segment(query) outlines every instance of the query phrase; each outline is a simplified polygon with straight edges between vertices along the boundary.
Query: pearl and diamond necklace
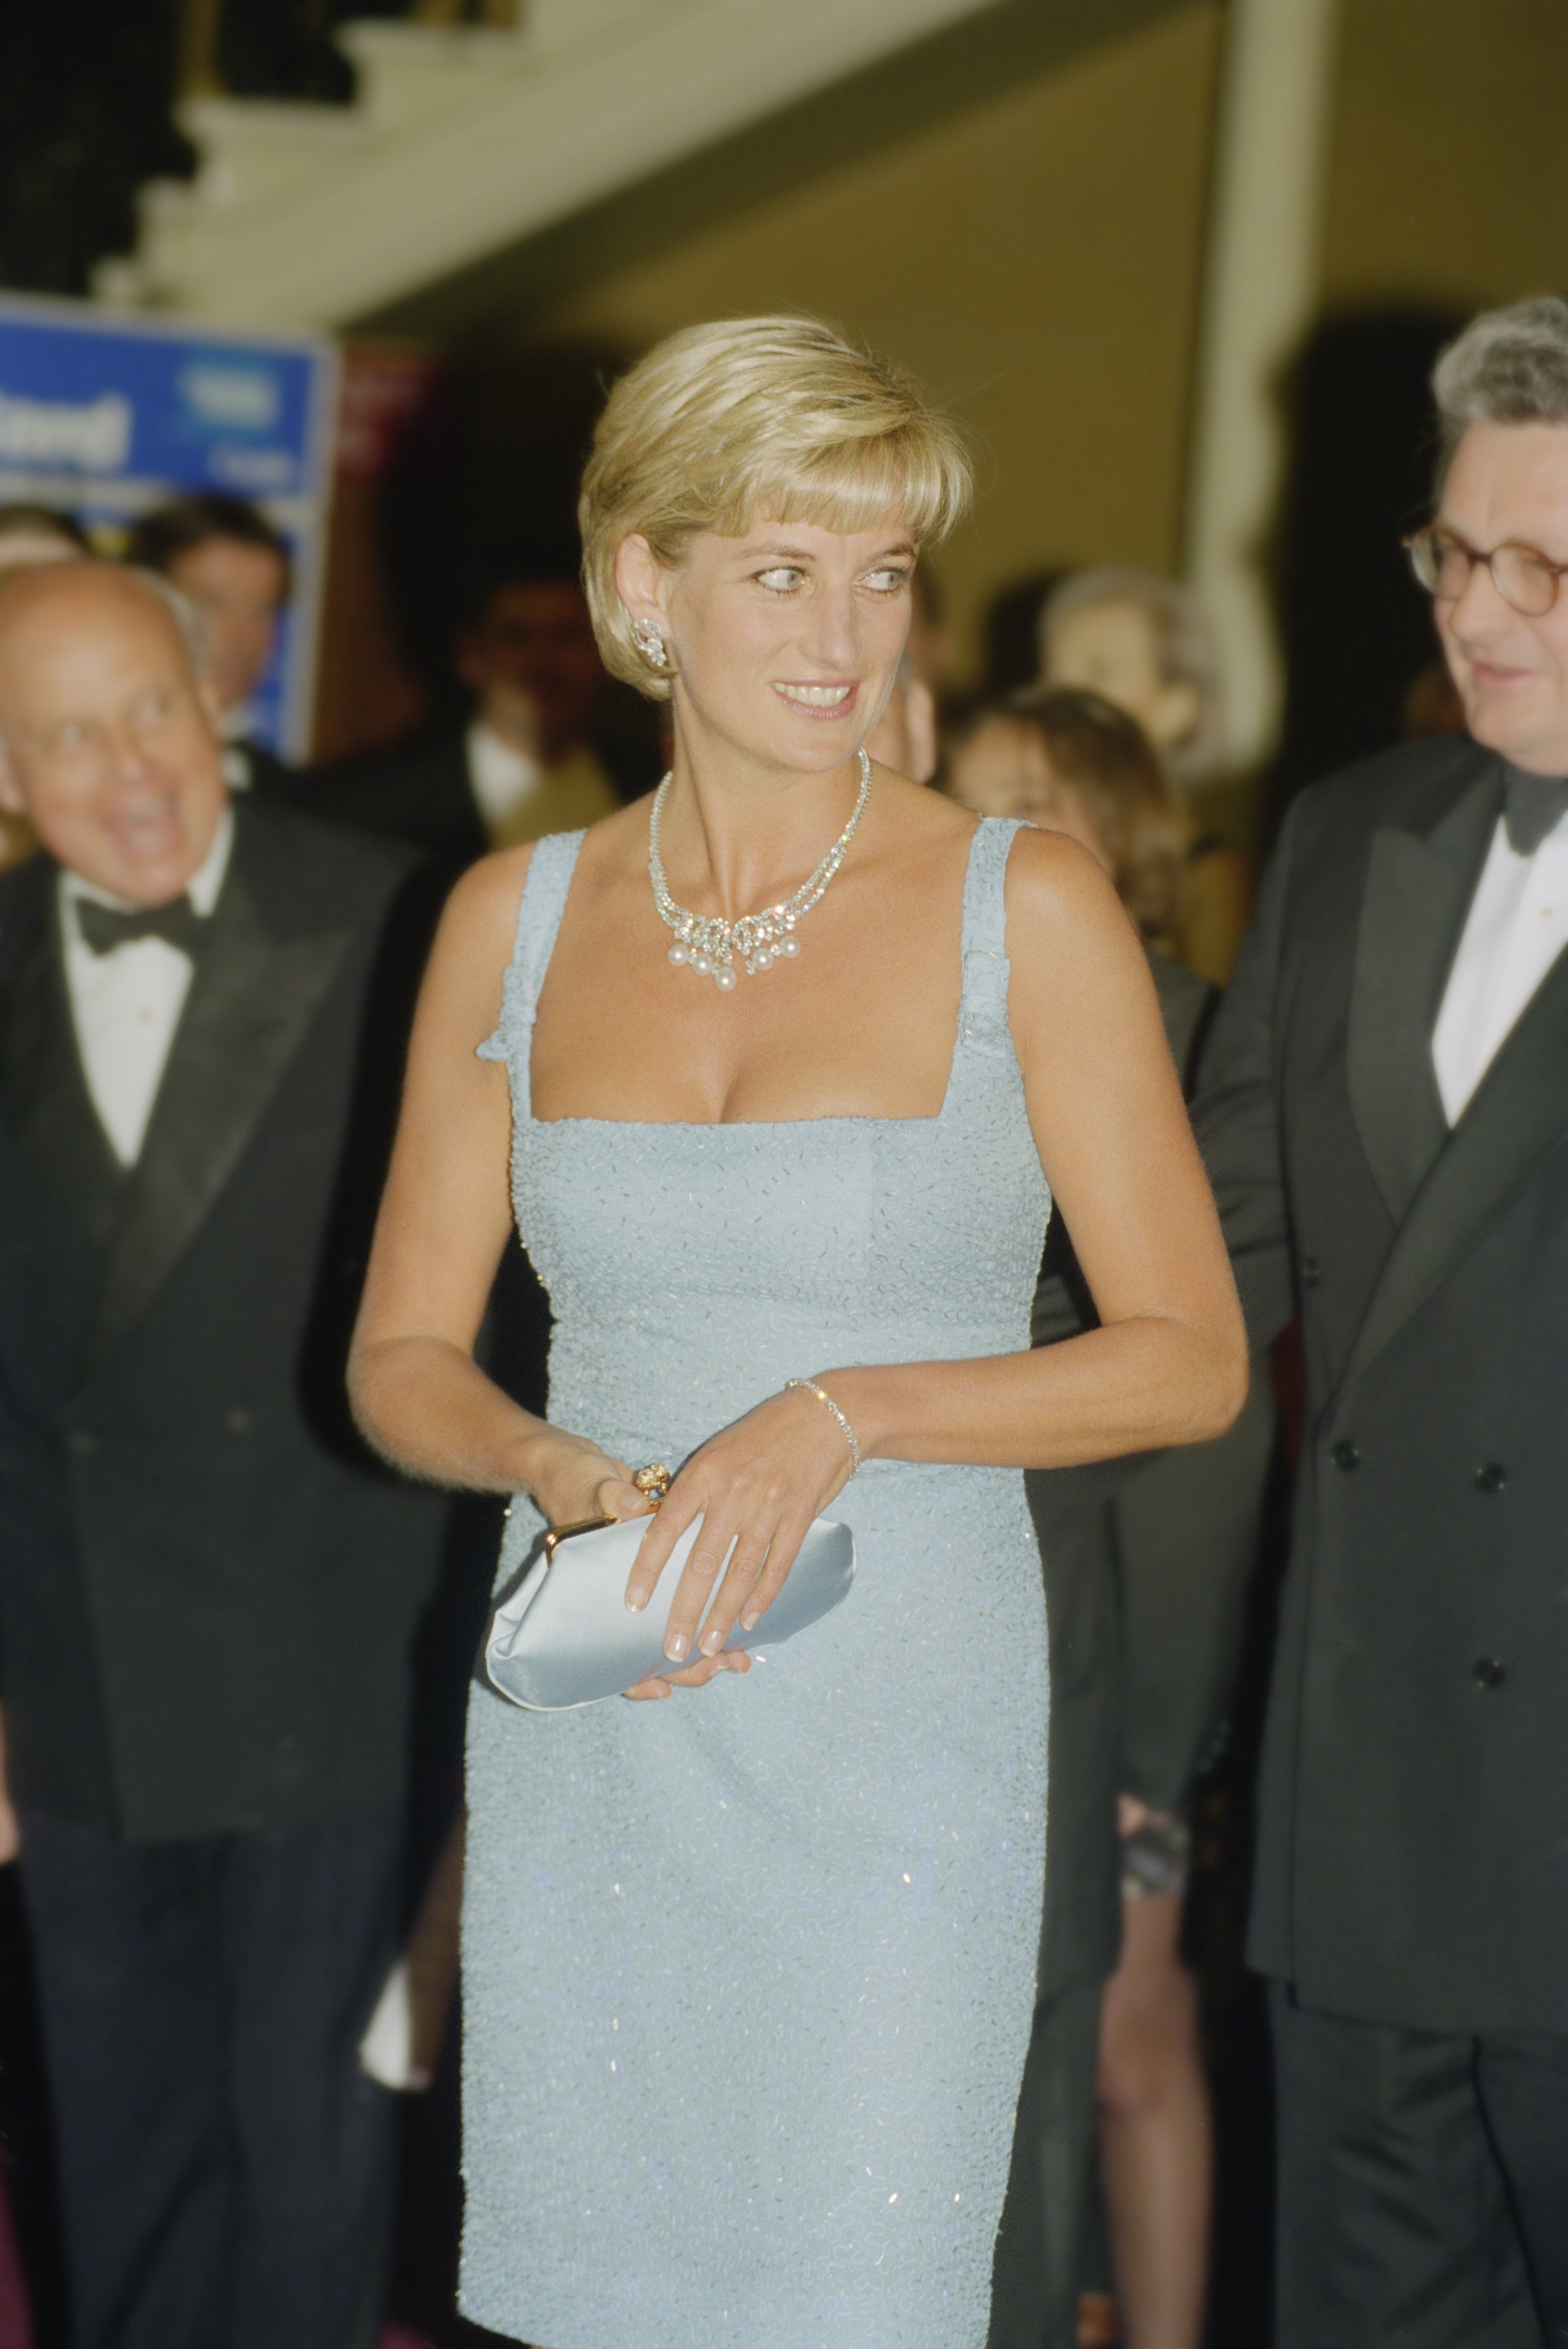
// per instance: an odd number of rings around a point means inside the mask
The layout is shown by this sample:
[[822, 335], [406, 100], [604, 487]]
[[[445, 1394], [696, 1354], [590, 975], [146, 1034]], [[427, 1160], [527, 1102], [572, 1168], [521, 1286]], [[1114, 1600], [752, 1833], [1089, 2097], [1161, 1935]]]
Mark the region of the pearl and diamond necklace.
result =
[[794, 932], [798, 921], [816, 905], [839, 869], [863, 813], [871, 788], [872, 761], [863, 748], [859, 752], [861, 781], [857, 802], [846, 825], [810, 876], [789, 898], [762, 911], [729, 921], [717, 916], [700, 916], [677, 905], [669, 892], [659, 847], [660, 817], [674, 777], [666, 774], [655, 795], [650, 814], [648, 867], [656, 909], [675, 937], [666, 957], [672, 966], [690, 968], [697, 977], [711, 977], [719, 991], [730, 991], [737, 984], [736, 956], [752, 976], [769, 969], [777, 958], [793, 958], [800, 950]]

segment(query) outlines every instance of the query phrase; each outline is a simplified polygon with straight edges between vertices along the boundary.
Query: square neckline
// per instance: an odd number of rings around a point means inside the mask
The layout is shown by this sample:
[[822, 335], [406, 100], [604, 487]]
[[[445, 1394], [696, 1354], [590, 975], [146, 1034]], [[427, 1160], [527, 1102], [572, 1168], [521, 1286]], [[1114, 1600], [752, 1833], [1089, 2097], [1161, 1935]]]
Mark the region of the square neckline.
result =
[[[1004, 964], [1002, 999], [1006, 1007], [1009, 968], [1005, 942], [1005, 910], [990, 926], [1003, 943], [993, 947], [972, 943], [972, 933], [985, 927], [985, 912], [977, 905], [976, 872], [988, 826], [995, 823], [1007, 831], [1000, 859], [1000, 877], [1004, 878], [1014, 836], [1026, 826], [1020, 820], [978, 818], [967, 851], [961, 903], [960, 991], [952, 1051], [941, 1104], [935, 1112], [917, 1117], [892, 1117], [861, 1111], [810, 1118], [689, 1120], [618, 1119], [583, 1114], [542, 1120], [534, 1110], [531, 1059], [538, 1002], [551, 966], [576, 872], [584, 833], [552, 836], [572, 843], [572, 854], [549, 942], [529, 1004], [526, 1045], [521, 1058], [525, 1077], [527, 1125], [542, 1133], [564, 1128], [706, 1134], [747, 1132], [781, 1133], [813, 1128], [869, 1127], [928, 1130], [943, 1123], [952, 1105], [965, 1056], [966, 1012], [973, 1008], [968, 966], [973, 957], [988, 954]], [[535, 865], [531, 859], [519, 909], [519, 945]], [[536, 843], [534, 858], [547, 843]]]

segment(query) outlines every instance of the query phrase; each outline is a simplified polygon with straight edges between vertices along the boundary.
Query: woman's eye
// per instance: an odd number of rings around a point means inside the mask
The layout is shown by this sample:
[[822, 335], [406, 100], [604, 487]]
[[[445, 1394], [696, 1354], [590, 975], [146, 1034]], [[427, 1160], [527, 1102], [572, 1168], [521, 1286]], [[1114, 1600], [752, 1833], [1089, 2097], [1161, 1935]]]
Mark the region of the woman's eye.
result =
[[775, 592], [784, 593], [791, 591], [804, 575], [797, 566], [777, 565], [755, 574], [759, 584]]
[[866, 574], [866, 584], [875, 591], [882, 593], [897, 593], [908, 585], [911, 574], [900, 566], [888, 566], [877, 569]]

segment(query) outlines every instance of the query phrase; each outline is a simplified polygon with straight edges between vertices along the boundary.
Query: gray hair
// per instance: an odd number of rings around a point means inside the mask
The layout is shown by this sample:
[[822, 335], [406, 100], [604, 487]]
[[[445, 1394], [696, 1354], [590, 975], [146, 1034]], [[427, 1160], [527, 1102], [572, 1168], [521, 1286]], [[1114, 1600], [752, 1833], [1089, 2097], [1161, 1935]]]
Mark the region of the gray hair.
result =
[[1182, 785], [1202, 781], [1216, 769], [1222, 753], [1222, 692], [1218, 650], [1212, 625], [1195, 593], [1182, 585], [1135, 568], [1106, 566], [1074, 574], [1058, 585], [1047, 598], [1041, 613], [1039, 643], [1042, 678], [1048, 678], [1056, 631], [1070, 615], [1101, 603], [1132, 603], [1146, 611], [1153, 626], [1157, 659], [1163, 682], [1191, 686], [1196, 695], [1199, 714], [1191, 738], [1163, 755], [1173, 780]]
[[1460, 439], [1477, 422], [1568, 424], [1568, 298], [1544, 295], [1479, 315], [1440, 355], [1431, 377], [1440, 429], [1437, 481], [1439, 490]]

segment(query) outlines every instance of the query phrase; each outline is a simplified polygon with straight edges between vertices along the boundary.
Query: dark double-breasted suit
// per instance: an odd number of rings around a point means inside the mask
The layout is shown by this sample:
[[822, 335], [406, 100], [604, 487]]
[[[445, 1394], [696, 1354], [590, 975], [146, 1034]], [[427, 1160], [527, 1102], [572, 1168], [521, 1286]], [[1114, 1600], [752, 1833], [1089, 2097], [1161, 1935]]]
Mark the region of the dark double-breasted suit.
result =
[[121, 1167], [97, 1117], [72, 1024], [55, 864], [44, 856], [0, 879], [0, 1628], [12, 1788], [23, 1825], [23, 1883], [35, 1933], [80, 2349], [176, 2349], [218, 2338], [241, 2349], [344, 2349], [374, 2337], [386, 2203], [389, 2117], [356, 2069], [356, 2044], [389, 1961], [397, 1925], [411, 1635], [435, 1579], [446, 1520], [442, 1496], [403, 1486], [367, 1455], [349, 1423], [343, 1371], [388, 1142], [426, 915], [409, 895], [407, 855], [245, 797], [137, 1164]]
[[1514, 2344], [1568, 2319], [1563, 2111], [1568, 2067], [1568, 957], [1550, 968], [1450, 1132], [1433, 1070], [1432, 1033], [1506, 792], [1502, 761], [1462, 736], [1388, 753], [1305, 793], [1292, 810], [1212, 1041], [1195, 1116], [1255, 1343], [1301, 1314], [1307, 1375], [1305, 1428], [1264, 1748], [1251, 1958], [1275, 1982], [1282, 2119], [1280, 2341]]
[[1501, 762], [1462, 737], [1388, 755], [1305, 796], [1287, 824], [1249, 945], [1216, 1027], [1196, 1115], [1254, 1339], [1264, 1341], [1299, 1309], [1306, 1354], [1307, 1426], [1264, 1764], [1253, 1958], [1315, 2007], [1439, 2031], [1568, 2030], [1568, 959], [1550, 970], [1450, 1133], [1436, 1085], [1430, 1043], [1443, 990], [1503, 798]]
[[397, 855], [271, 809], [240, 803], [232, 855], [136, 1167], [120, 1169], [93, 1108], [75, 1042], [59, 936], [55, 866], [41, 857], [0, 880], [0, 1618], [13, 1788], [22, 1810], [104, 1819], [133, 1841], [266, 1826], [399, 1792], [407, 1637], [429, 1588], [443, 1523], [439, 1498], [403, 1487], [369, 1460], [349, 1428], [341, 1377], [396, 1094], [399, 1006], [375, 985], [405, 871]]

